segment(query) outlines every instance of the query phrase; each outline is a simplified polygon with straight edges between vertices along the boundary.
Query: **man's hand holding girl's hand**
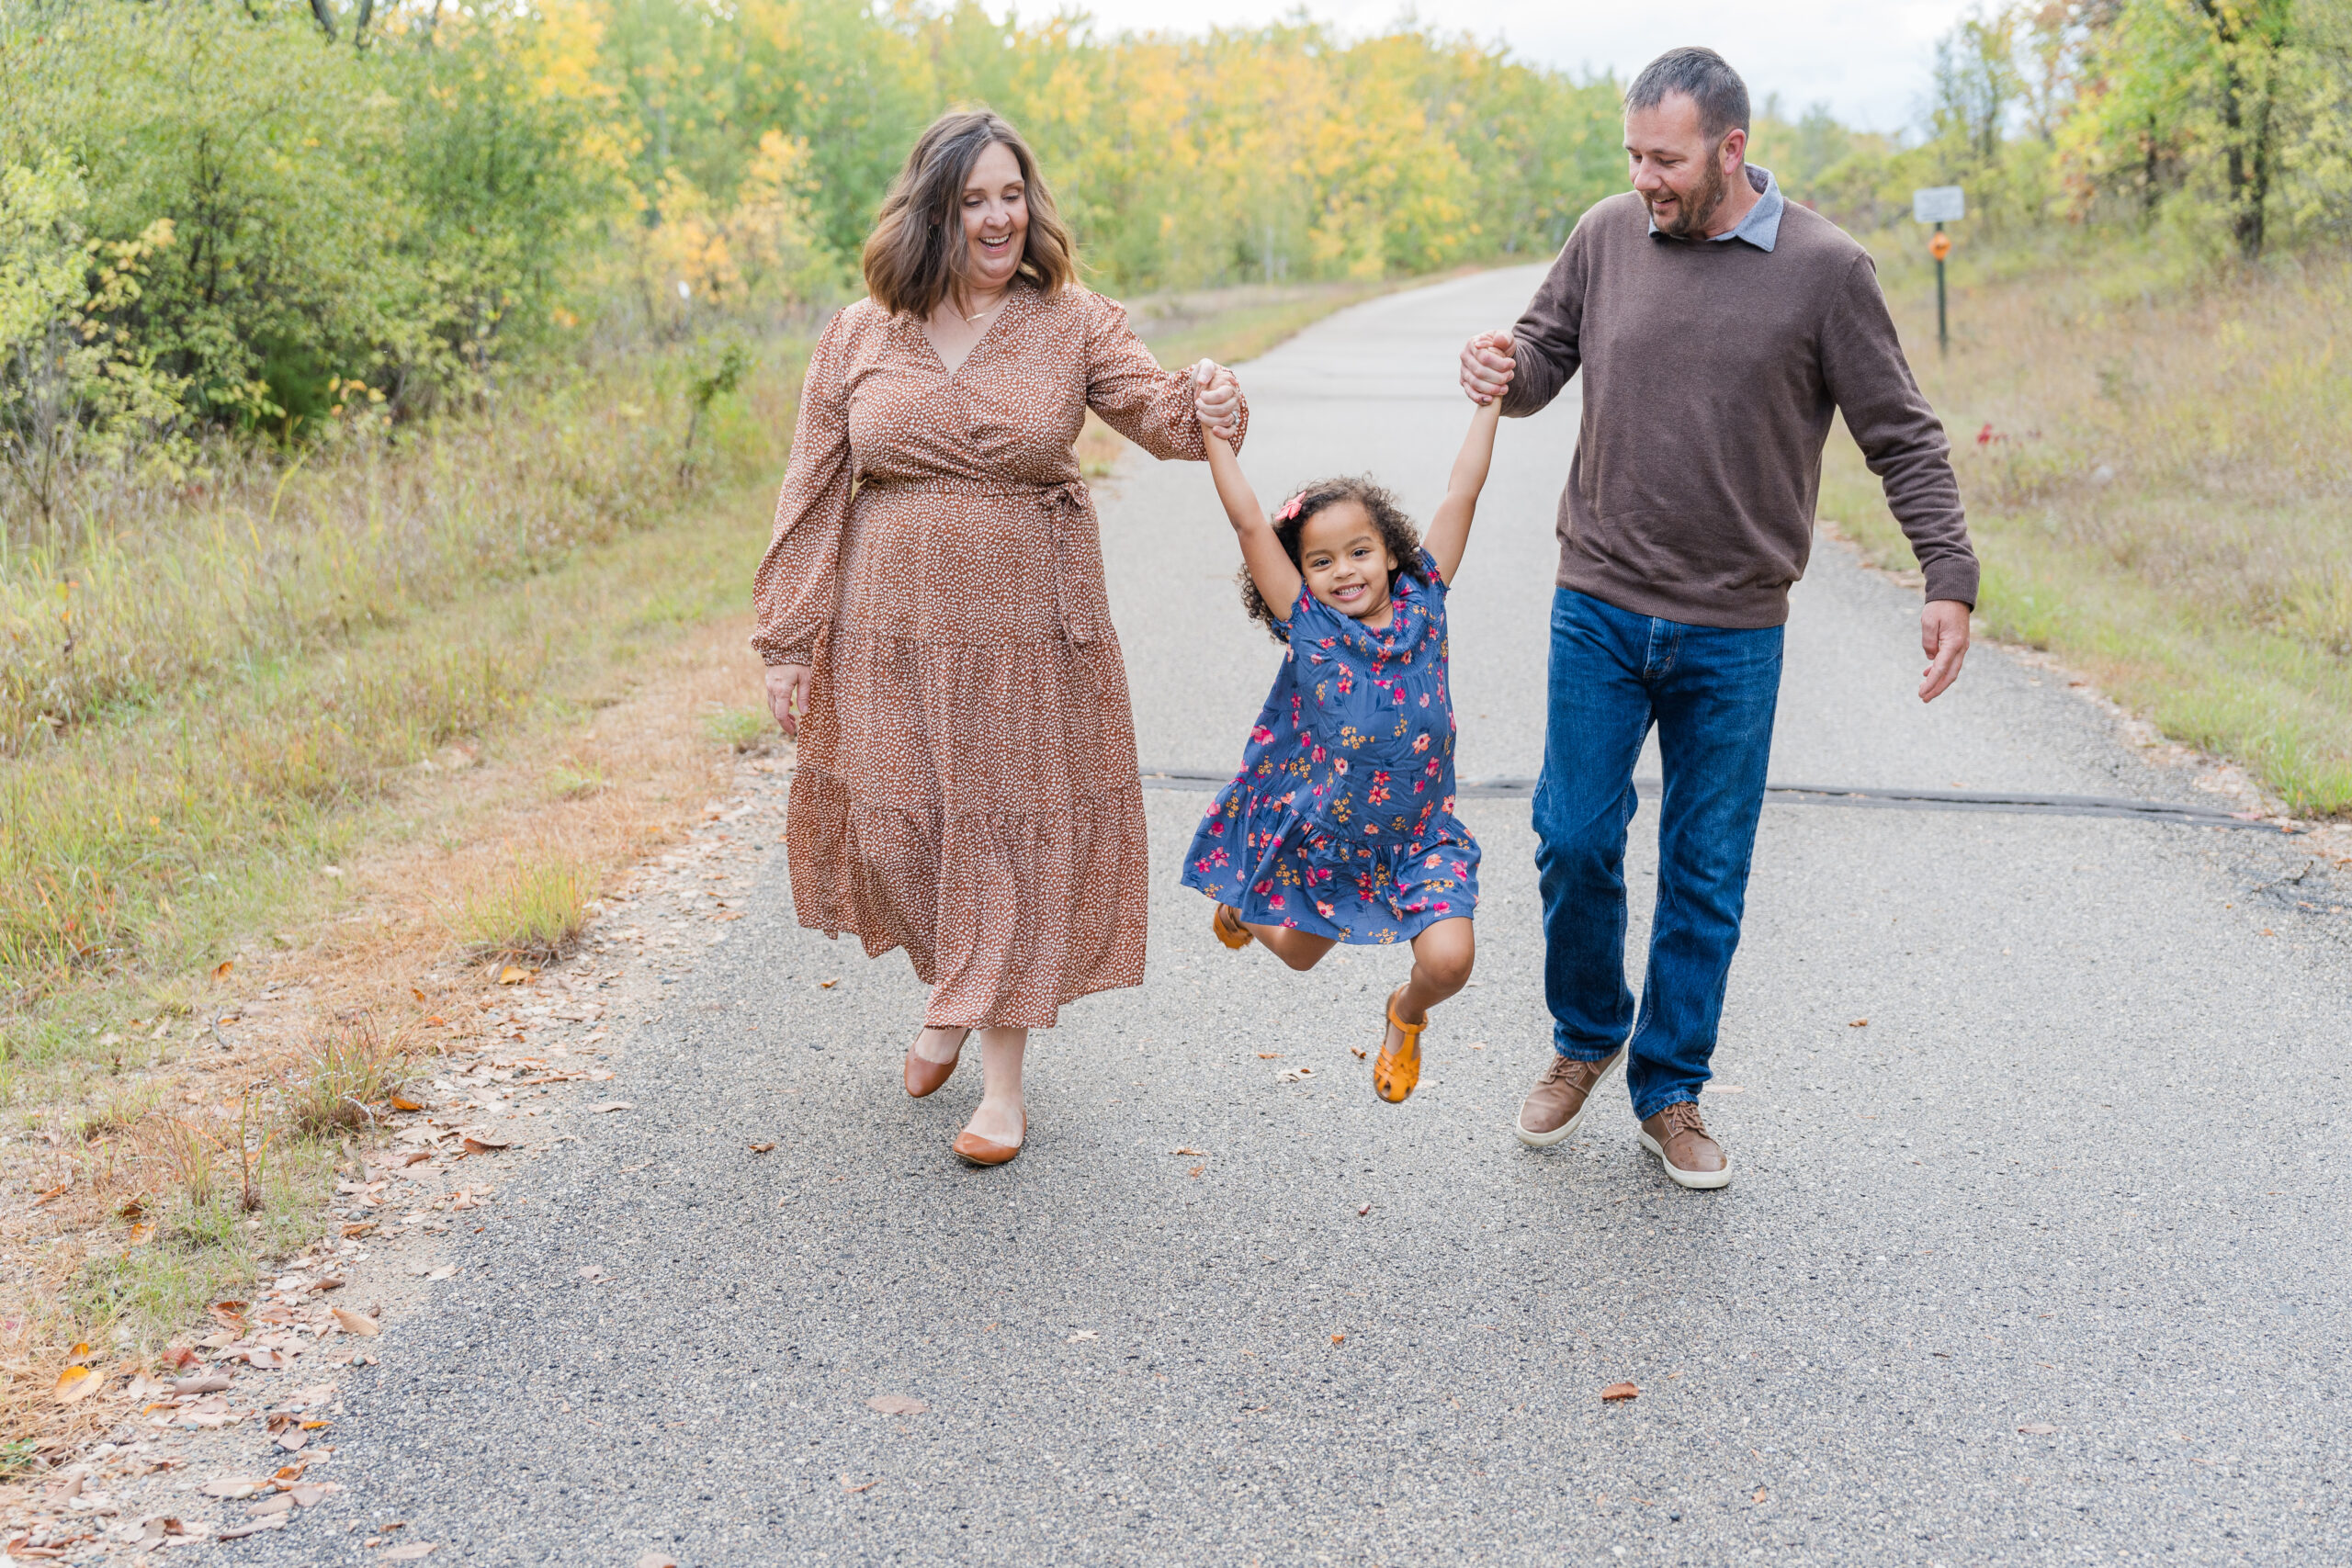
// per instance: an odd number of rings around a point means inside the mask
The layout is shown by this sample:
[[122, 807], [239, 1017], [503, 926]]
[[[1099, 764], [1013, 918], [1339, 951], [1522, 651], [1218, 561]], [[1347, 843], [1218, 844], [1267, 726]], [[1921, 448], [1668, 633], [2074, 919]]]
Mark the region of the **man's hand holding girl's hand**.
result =
[[1224, 437], [1229, 445], [1239, 436], [1240, 396], [1238, 380], [1232, 370], [1204, 357], [1193, 367], [1197, 419], [1205, 432]]
[[1463, 350], [1461, 357], [1461, 385], [1472, 400], [1483, 406], [1507, 393], [1515, 369], [1515, 341], [1509, 332], [1489, 332], [1472, 338]]

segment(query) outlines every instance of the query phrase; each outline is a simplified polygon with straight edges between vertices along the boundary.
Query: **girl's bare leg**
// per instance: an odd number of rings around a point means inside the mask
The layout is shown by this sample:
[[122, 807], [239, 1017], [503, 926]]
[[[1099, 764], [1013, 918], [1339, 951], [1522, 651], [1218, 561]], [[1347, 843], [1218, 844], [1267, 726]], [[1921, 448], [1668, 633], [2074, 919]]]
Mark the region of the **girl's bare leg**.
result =
[[1395, 1011], [1407, 1023], [1425, 1022], [1428, 1009], [1456, 995], [1469, 980], [1475, 958], [1473, 922], [1469, 918], [1453, 918], [1433, 923], [1412, 941], [1415, 962], [1405, 987], [1396, 997]]
[[1286, 927], [1277, 927], [1244, 922], [1246, 929], [1272, 953], [1296, 971], [1312, 969], [1337, 943], [1337, 940]]
[[1023, 1062], [1029, 1031], [1020, 1028], [985, 1028], [978, 1031], [983, 1077], [983, 1097], [966, 1129], [990, 1143], [1017, 1147], [1024, 1141], [1024, 1105], [1023, 1092]]

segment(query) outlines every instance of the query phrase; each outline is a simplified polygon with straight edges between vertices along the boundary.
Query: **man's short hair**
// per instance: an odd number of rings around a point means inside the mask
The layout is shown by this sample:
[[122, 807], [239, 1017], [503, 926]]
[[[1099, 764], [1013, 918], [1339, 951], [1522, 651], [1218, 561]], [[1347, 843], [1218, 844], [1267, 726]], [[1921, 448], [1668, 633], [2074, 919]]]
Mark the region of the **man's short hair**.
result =
[[1749, 127], [1749, 97], [1743, 80], [1723, 58], [1713, 51], [1697, 46], [1673, 49], [1655, 59], [1638, 74], [1625, 94], [1625, 108], [1629, 111], [1656, 107], [1668, 94], [1680, 93], [1690, 97], [1698, 108], [1703, 132], [1711, 142], [1718, 142], [1735, 126], [1744, 131]]

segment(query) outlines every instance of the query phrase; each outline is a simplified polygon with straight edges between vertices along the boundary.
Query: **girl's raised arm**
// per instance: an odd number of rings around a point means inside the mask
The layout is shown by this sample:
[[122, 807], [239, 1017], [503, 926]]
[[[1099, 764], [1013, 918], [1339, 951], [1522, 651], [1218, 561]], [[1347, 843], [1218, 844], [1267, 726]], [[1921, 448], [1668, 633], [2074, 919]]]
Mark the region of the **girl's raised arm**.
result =
[[[1472, 526], [1477, 500], [1487, 477], [1503, 400], [1498, 398], [1477, 406], [1449, 479], [1446, 494], [1432, 518], [1422, 543], [1448, 586], [1452, 585]], [[1510, 339], [1504, 334], [1491, 334], [1502, 338], [1501, 352], [1510, 353]]]
[[1239, 542], [1245, 564], [1258, 591], [1277, 620], [1288, 622], [1302, 585], [1302, 577], [1275, 534], [1258, 500], [1240, 469], [1233, 449], [1222, 435], [1204, 429], [1207, 458], [1217, 492]]

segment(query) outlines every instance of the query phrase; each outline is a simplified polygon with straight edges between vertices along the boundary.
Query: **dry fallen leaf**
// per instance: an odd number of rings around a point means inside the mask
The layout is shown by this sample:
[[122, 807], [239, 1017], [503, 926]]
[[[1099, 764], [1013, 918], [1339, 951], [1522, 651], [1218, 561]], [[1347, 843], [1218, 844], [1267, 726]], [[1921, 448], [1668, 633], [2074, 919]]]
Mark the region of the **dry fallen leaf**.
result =
[[375, 1337], [381, 1331], [377, 1321], [356, 1310], [336, 1307], [332, 1309], [334, 1318], [345, 1331], [361, 1337]]
[[1752, 1495], [1751, 1501], [1759, 1504], [1767, 1500], [1768, 1489], [1759, 1484]]
[[2053, 1435], [2056, 1429], [2052, 1424], [2045, 1423], [2030, 1423], [2019, 1426], [2017, 1429], [2021, 1435]]
[[1634, 1382], [1621, 1382], [1608, 1385], [1601, 1391], [1600, 1397], [1605, 1402], [1629, 1401], [1637, 1397], [1640, 1391]]
[[1345, 1336], [1341, 1334], [1333, 1334], [1329, 1337], [1330, 1344], [1339, 1345], [1344, 1342]]
[[204, 1495], [224, 1499], [238, 1499], [254, 1496], [268, 1483], [263, 1480], [252, 1478], [222, 1477], [205, 1483], [198, 1489]]
[[1180, 1146], [1169, 1152], [1173, 1155], [1200, 1157], [1204, 1156], [1206, 1152], [1189, 1146]]
[[763, 1154], [773, 1151], [775, 1146], [775, 1142], [763, 1142], [747, 1145], [750, 1151], [755, 1154]]
[[631, 1110], [634, 1105], [630, 1102], [613, 1101], [595, 1104], [586, 1108], [590, 1113], [602, 1114]]
[[1092, 1330], [1080, 1330], [1071, 1334], [1065, 1342], [1073, 1342], [1094, 1340], [1099, 1337], [1099, 1332]]
[[216, 981], [223, 979], [231, 973], [234, 966], [233, 960], [226, 960], [215, 966], [211, 972], [212, 978]]
[[153, 1239], [156, 1227], [153, 1222], [143, 1222], [130, 1226], [128, 1236], [128, 1244], [133, 1247], [141, 1246]]
[[879, 1478], [861, 1484], [853, 1484], [846, 1474], [842, 1474], [837, 1478], [842, 1490], [846, 1493], [854, 1495], [867, 1491], [879, 1484]]
[[94, 1359], [93, 1348], [86, 1342], [77, 1342], [69, 1352], [68, 1360], [70, 1365], [85, 1364]]
[[481, 1155], [503, 1151], [511, 1146], [511, 1140], [497, 1137], [487, 1134], [464, 1136], [462, 1145], [469, 1154]]
[[1360, 1060], [1366, 1058], [1369, 1053], [1365, 1048], [1351, 1047], [1353, 1055]]
[[1192, 1168], [1188, 1173], [1188, 1177], [1198, 1178], [1203, 1174], [1205, 1168], [1204, 1164]]
[[401, 1094], [395, 1093], [390, 1099], [391, 1107], [395, 1111], [412, 1112], [426, 1110], [425, 1104]]
[[924, 1401], [905, 1395], [888, 1394], [873, 1396], [865, 1402], [868, 1407], [880, 1413], [896, 1416], [911, 1416], [924, 1413], [930, 1408]]
[[601, 1266], [590, 1265], [578, 1269], [578, 1277], [584, 1280], [594, 1281], [607, 1277], [606, 1272]]
[[420, 1002], [426, 1000], [425, 993], [419, 988], [412, 987], [412, 993], [414, 998]]
[[838, 985], [839, 977], [820, 981], [818, 987], [830, 989]]
[[95, 1392], [105, 1381], [102, 1374], [88, 1367], [69, 1367], [59, 1377], [52, 1392], [54, 1399], [61, 1404], [74, 1403]]
[[377, 1562], [399, 1562], [421, 1560], [437, 1550], [439, 1543], [413, 1541], [382, 1552]]
[[1867, 1027], [1870, 1021], [1866, 1017], [1849, 1021], [1848, 1027], [1852, 1028]]
[[1279, 1054], [1272, 1053], [1257, 1053], [1258, 1059], [1264, 1060], [1279, 1059]]
[[1371, 1206], [1368, 1201], [1360, 1207], [1359, 1212], [1359, 1217], [1368, 1216]]

